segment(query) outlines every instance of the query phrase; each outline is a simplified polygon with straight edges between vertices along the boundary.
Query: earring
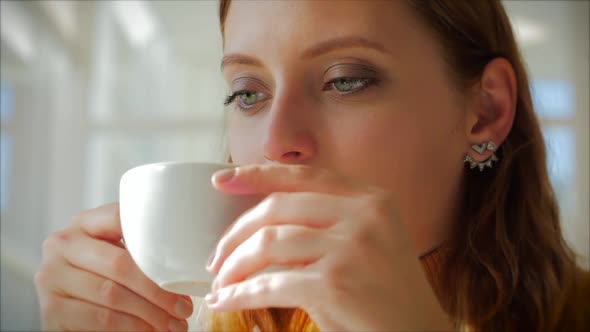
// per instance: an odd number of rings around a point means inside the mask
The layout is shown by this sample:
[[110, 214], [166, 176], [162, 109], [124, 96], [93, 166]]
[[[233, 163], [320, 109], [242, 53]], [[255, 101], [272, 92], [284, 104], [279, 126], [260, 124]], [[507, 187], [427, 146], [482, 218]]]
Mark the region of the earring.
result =
[[[494, 161], [498, 162], [498, 159], [494, 152], [490, 157], [485, 160], [481, 162], [478, 162], [469, 154], [466, 155], [464, 161], [465, 162], [470, 164], [470, 169], [479, 168], [480, 172], [486, 167], [492, 168], [492, 164]], [[471, 146], [474, 151], [481, 155], [485, 153], [486, 150], [492, 151], [496, 151], [497, 145], [492, 141], [485, 142], [478, 144], [474, 144]]]

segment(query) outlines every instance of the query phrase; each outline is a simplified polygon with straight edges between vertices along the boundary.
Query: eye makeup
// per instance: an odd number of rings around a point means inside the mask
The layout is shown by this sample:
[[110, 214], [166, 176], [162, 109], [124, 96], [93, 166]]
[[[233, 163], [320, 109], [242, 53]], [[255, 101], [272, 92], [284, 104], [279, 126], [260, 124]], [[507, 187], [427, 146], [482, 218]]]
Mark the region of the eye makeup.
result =
[[[363, 63], [356, 63], [349, 59], [349, 61], [336, 63], [328, 67], [323, 71], [321, 88], [320, 92], [333, 97], [341, 101], [352, 100], [356, 100], [368, 90], [379, 85], [384, 78], [374, 67]], [[232, 93], [224, 98], [224, 105], [227, 106], [234, 104], [237, 109], [245, 112], [252, 113], [265, 101], [271, 98], [267, 85], [260, 80], [252, 77], [242, 77], [232, 81]]]

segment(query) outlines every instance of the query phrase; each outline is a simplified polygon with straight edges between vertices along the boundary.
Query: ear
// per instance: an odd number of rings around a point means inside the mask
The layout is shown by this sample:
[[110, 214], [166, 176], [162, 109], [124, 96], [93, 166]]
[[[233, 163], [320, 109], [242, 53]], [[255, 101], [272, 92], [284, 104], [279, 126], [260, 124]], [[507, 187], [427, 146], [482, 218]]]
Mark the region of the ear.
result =
[[496, 58], [487, 64], [482, 74], [481, 79], [474, 87], [473, 101], [470, 105], [466, 114], [467, 134], [468, 144], [465, 149], [476, 161], [480, 162], [489, 158], [494, 151], [486, 150], [481, 154], [476, 152], [472, 149], [472, 145], [484, 143], [491, 141], [497, 145], [496, 150], [502, 144], [508, 135], [512, 127], [516, 109], [517, 94], [516, 77], [512, 66], [505, 58]]

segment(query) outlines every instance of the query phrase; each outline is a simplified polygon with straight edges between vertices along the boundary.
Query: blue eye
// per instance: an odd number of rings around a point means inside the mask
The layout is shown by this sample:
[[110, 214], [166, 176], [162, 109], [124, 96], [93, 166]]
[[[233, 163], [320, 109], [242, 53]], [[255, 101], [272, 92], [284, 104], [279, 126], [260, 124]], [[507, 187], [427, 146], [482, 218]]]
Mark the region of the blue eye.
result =
[[225, 98], [224, 103], [225, 106], [232, 104], [238, 97], [237, 102], [237, 107], [243, 110], [249, 109], [260, 101], [264, 99], [266, 95], [264, 93], [248, 90], [241, 90], [233, 93]]
[[352, 78], [342, 77], [329, 81], [326, 85], [325, 90], [331, 90], [335, 89], [342, 94], [350, 94], [358, 92], [370, 86], [375, 83], [375, 80], [371, 78]]
[[249, 91], [239, 95], [240, 100], [246, 105], [248, 106], [252, 106], [253, 105], [257, 102], [258, 96], [257, 94]]
[[[348, 95], [361, 92], [363, 90], [377, 83], [377, 79], [371, 78], [340, 77], [325, 83], [323, 91], [335, 90], [338, 95]], [[268, 96], [264, 93], [251, 90], [239, 90], [225, 97], [224, 101], [224, 105], [227, 106], [231, 104], [235, 101], [237, 101], [237, 107], [243, 111], [247, 111], [260, 102], [268, 99]]]

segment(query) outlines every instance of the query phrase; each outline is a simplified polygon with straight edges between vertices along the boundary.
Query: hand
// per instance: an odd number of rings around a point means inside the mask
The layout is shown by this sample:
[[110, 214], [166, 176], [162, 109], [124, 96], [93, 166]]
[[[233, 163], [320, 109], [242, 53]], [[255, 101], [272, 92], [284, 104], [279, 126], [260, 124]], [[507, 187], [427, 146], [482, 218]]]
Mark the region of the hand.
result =
[[111, 204], [84, 212], [74, 218], [74, 224], [67, 229], [49, 236], [43, 244], [43, 264], [34, 278], [41, 308], [42, 329], [52, 331], [65, 330], [88, 331], [150, 331], [187, 330], [186, 318], [192, 313], [192, 304], [190, 298], [164, 291], [142, 273], [120, 241], [122, 234], [119, 217], [119, 204]]
[[[451, 330], [450, 321], [442, 310], [426, 277], [403, 224], [397, 216], [392, 197], [381, 189], [360, 184], [327, 171], [303, 166], [252, 166], [237, 167], [234, 173], [216, 174], [213, 180], [218, 190], [229, 193], [253, 193], [270, 194], [265, 200], [236, 220], [218, 244], [214, 258], [208, 268], [217, 275], [212, 292], [205, 299], [212, 310], [228, 311], [274, 307], [300, 307], [306, 311], [322, 331], [329, 330], [374, 331]], [[261, 274], [246, 280], [250, 276], [272, 265], [290, 266], [286, 270]]]

